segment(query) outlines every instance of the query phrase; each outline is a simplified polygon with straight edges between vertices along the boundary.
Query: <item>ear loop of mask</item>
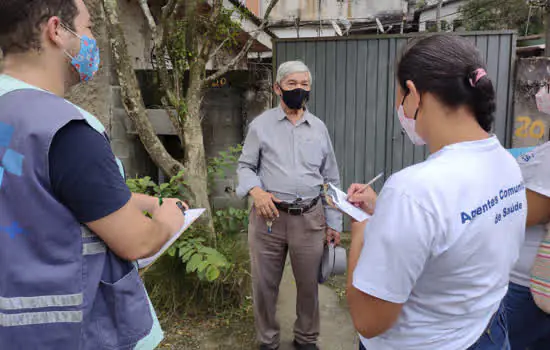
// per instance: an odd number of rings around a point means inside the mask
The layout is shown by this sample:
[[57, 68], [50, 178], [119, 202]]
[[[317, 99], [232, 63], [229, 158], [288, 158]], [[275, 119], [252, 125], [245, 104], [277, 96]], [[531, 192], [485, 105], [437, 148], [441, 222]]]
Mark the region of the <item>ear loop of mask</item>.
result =
[[[82, 40], [81, 36], [79, 35], [75, 32], [69, 28], [64, 23], [60, 22], [60, 26], [67, 31], [75, 36], [81, 40]], [[73, 57], [65, 48], [63, 50], [66, 56], [68, 56], [71, 60], [74, 59], [74, 55]]]

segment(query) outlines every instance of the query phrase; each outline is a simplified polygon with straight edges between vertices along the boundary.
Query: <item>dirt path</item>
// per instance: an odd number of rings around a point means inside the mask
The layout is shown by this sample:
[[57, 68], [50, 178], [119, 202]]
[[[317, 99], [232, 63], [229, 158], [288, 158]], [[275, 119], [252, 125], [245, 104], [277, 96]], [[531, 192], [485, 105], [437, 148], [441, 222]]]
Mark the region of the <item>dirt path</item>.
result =
[[[359, 342], [350, 317], [348, 312], [340, 305], [339, 300], [334, 290], [329, 287], [321, 284], [319, 287], [320, 307], [321, 327], [321, 334], [318, 345], [323, 350], [357, 350], [359, 347]], [[293, 337], [293, 326], [295, 319], [296, 288], [290, 265], [288, 261], [280, 288], [278, 307], [278, 316], [281, 326], [281, 337], [282, 341], [280, 350], [294, 350], [291, 344]]]
[[[159, 350], [258, 350], [254, 340], [255, 336], [252, 315], [246, 319], [231, 323], [229, 327], [215, 325], [193, 323], [188, 320], [182, 320], [176, 323], [172, 322], [171, 327], [167, 329], [167, 338]], [[323, 350], [358, 350], [359, 343], [348, 312], [342, 305], [334, 289], [325, 285], [319, 285], [320, 301], [321, 333], [318, 346]], [[281, 326], [281, 345], [280, 350], [294, 350], [291, 344], [293, 339], [293, 326], [295, 319], [296, 288], [289, 261], [286, 266], [280, 290], [277, 315]], [[342, 290], [345, 278], [341, 276], [332, 283], [338, 290]]]

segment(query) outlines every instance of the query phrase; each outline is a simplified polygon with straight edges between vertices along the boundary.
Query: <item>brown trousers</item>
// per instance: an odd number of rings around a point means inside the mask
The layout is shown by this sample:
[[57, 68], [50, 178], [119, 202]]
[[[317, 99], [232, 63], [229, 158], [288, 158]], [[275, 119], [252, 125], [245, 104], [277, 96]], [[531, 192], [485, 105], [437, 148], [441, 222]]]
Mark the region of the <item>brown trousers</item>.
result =
[[253, 286], [253, 299], [256, 331], [259, 342], [275, 349], [280, 343], [280, 328], [276, 318], [276, 311], [279, 288], [286, 260], [287, 252], [289, 252], [294, 276], [296, 281], [297, 291], [296, 320], [294, 326], [295, 339], [301, 344], [316, 343], [319, 333], [318, 272], [323, 251], [326, 225], [323, 207], [320, 202], [316, 207], [301, 216], [293, 216], [280, 211], [280, 217], [274, 220], [271, 233], [268, 233], [266, 221], [256, 213], [255, 209], [251, 210], [248, 236], [251, 255], [251, 263]]

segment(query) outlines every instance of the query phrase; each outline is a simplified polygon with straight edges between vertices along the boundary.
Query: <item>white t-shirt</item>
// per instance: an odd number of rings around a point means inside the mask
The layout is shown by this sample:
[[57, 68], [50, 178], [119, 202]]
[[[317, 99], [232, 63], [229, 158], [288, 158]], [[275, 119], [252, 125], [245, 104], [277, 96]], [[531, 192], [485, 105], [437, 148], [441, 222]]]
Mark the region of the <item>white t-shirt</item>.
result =
[[365, 293], [390, 302], [404, 304], [401, 315], [391, 329], [376, 338], [361, 340], [368, 350], [424, 350], [428, 349], [449, 350], [465, 349], [475, 343], [482, 334], [506, 293], [510, 272], [517, 259], [524, 236], [526, 217], [526, 198], [520, 169], [513, 156], [506, 151], [495, 137], [480, 141], [459, 143], [445, 147], [422, 163], [407, 168], [392, 176], [385, 185], [378, 198], [375, 213], [368, 223], [365, 232], [365, 242], [353, 278], [353, 285]]
[[[519, 164], [523, 175], [526, 188], [534, 192], [550, 197], [550, 142], [547, 142], [524, 154], [516, 158]], [[526, 229], [525, 240], [520, 251], [520, 256], [518, 261], [511, 272], [510, 279], [512, 282], [526, 287], [530, 287], [530, 272], [535, 260], [539, 246], [547, 231], [545, 225], [530, 226]]]

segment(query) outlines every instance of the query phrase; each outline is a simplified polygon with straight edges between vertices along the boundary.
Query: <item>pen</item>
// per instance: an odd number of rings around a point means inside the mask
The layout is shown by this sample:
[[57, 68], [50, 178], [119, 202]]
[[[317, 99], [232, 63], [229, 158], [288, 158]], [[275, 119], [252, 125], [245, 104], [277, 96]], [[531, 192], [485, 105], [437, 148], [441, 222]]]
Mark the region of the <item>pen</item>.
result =
[[371, 185], [383, 176], [385, 174], [382, 172], [379, 174], [374, 178], [367, 183], [364, 187], [362, 191], [364, 191]]
[[181, 211], [184, 216], [186, 211], [186, 210], [181, 201], [178, 201], [176, 204]]

